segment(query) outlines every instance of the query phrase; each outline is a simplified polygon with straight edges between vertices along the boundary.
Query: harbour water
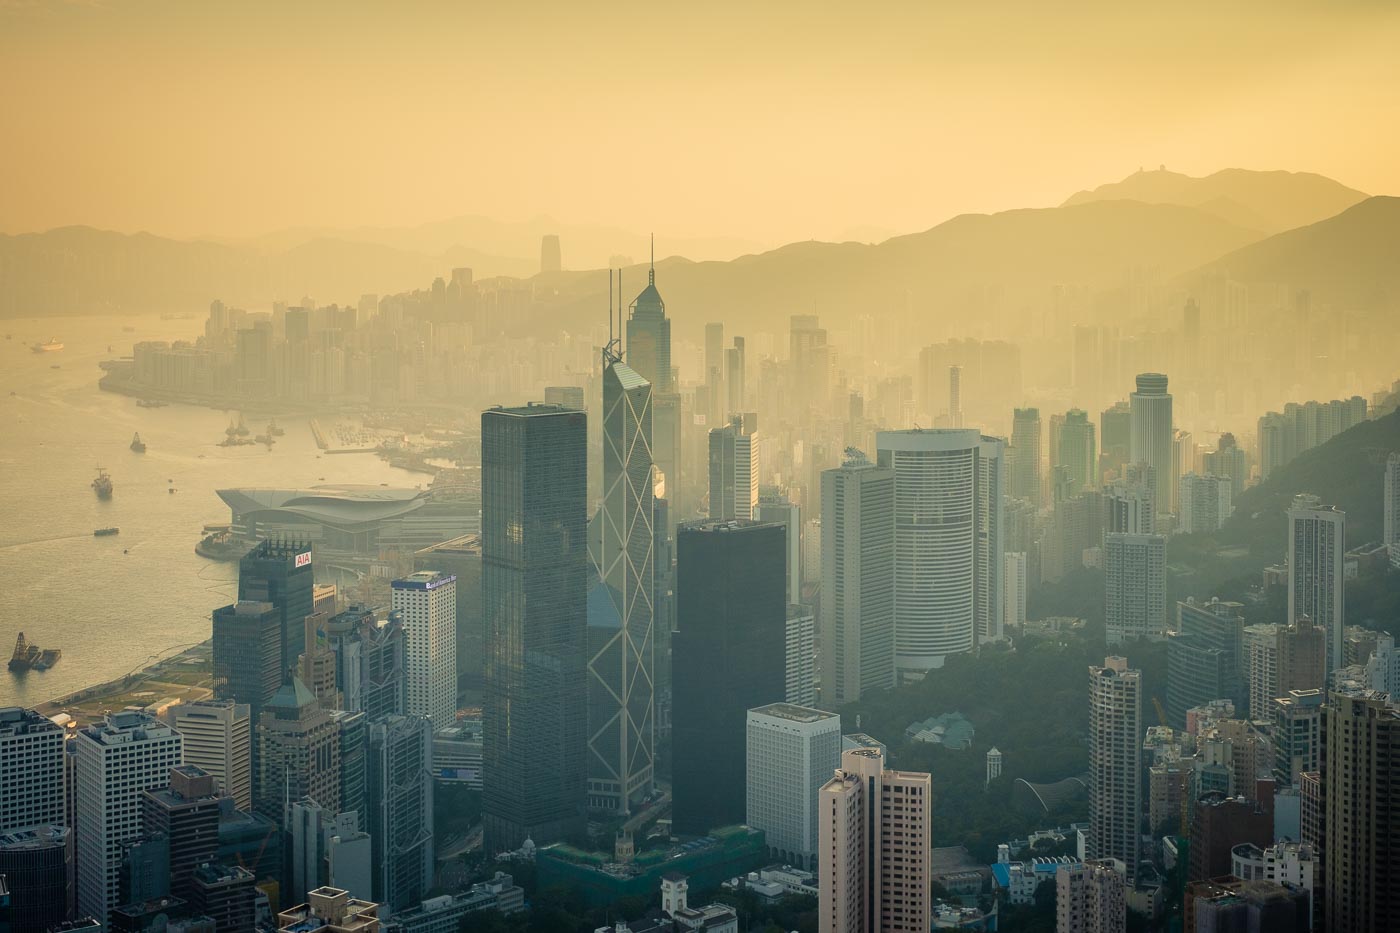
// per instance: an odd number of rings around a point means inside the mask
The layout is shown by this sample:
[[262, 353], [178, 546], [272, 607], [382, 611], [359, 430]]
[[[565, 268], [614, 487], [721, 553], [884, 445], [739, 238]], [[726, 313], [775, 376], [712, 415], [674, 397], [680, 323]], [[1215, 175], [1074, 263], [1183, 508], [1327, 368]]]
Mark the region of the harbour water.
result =
[[[138, 408], [135, 399], [98, 390], [99, 360], [128, 353], [134, 340], [194, 338], [203, 326], [201, 320], [119, 316], [0, 320], [0, 381], [0, 651], [7, 659], [18, 631], [43, 648], [62, 648], [62, 658], [51, 670], [11, 673], [0, 667], [0, 706], [37, 703], [115, 678], [210, 636], [210, 611], [232, 599], [237, 565], [208, 561], [192, 551], [206, 523], [227, 522], [230, 514], [214, 490], [232, 486], [306, 487], [324, 482], [418, 486], [428, 477], [390, 467], [372, 453], [320, 457], [305, 417], [275, 412], [248, 413], [248, 427], [259, 434], [273, 413], [286, 432], [274, 446], [219, 447], [231, 413], [177, 404], [159, 408]], [[110, 500], [98, 499], [90, 485], [100, 465], [110, 472], [115, 490]], [[29, 346], [53, 336], [65, 345], [62, 351], [34, 354]], [[149, 448], [143, 455], [129, 449], [137, 430]], [[94, 529], [117, 526], [120, 534], [94, 538]]]

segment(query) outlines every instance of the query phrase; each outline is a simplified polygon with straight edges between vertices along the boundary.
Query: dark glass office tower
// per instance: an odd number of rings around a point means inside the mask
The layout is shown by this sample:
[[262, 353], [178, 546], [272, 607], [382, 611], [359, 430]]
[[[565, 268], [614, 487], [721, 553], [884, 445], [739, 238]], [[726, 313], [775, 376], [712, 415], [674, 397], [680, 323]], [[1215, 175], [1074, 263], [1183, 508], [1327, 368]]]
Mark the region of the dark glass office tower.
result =
[[786, 614], [785, 533], [783, 524], [746, 521], [703, 521], [679, 525], [677, 540], [676, 630], [672, 644], [673, 667], [672, 756], [673, 826], [678, 833], [697, 834], [719, 826], [745, 822], [746, 724], [747, 710], [785, 699], [785, 636]]
[[587, 505], [586, 480], [586, 414], [552, 404], [487, 410], [482, 417], [482, 513], [483, 593], [487, 638], [484, 702], [483, 804], [487, 851], [516, 849], [527, 837], [540, 845], [581, 834], [585, 826]]
[[305, 618], [313, 612], [313, 573], [310, 544], [305, 542], [274, 541], [270, 539], [261, 542], [240, 560], [238, 599], [268, 602], [276, 607], [280, 616], [282, 645], [281, 670], [285, 672], [293, 668], [305, 647]]
[[234, 604], [213, 610], [212, 653], [215, 697], [249, 705], [251, 722], [256, 722], [263, 707], [279, 689], [283, 679], [281, 614], [272, 603], [253, 600], [241, 600]]

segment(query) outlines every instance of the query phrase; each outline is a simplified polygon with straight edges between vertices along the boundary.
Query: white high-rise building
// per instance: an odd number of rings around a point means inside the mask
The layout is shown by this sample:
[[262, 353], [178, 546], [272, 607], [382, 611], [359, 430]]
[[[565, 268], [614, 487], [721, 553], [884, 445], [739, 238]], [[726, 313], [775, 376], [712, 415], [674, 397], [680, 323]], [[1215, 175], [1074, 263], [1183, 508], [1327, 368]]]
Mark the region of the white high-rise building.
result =
[[1173, 431], [1170, 488], [1172, 496], [1170, 510], [1172, 514], [1179, 514], [1181, 507], [1180, 494], [1182, 477], [1194, 471], [1196, 460], [1196, 445], [1190, 432], [1177, 429]]
[[1122, 933], [1126, 928], [1126, 888], [1122, 872], [1125, 866], [1112, 860], [1091, 860], [1087, 862], [1057, 866], [1055, 875], [1056, 933]]
[[1323, 505], [1315, 495], [1296, 495], [1288, 512], [1289, 526], [1288, 556], [1289, 576], [1288, 621], [1293, 625], [1301, 615], [1308, 615], [1313, 623], [1325, 631], [1327, 639], [1327, 668], [1329, 672], [1343, 664], [1345, 519], [1346, 513], [1330, 505]]
[[1136, 378], [1136, 390], [1130, 396], [1131, 413], [1130, 428], [1129, 462], [1145, 464], [1155, 469], [1155, 501], [1159, 509], [1164, 509], [1172, 499], [1171, 483], [1173, 476], [1173, 400], [1168, 391], [1168, 376], [1156, 373], [1141, 373]]
[[1271, 623], [1256, 623], [1243, 628], [1242, 644], [1249, 687], [1249, 707], [1251, 717], [1257, 719], [1271, 711], [1273, 699], [1280, 695], [1279, 666], [1279, 625]]
[[1230, 478], [1188, 473], [1181, 477], [1179, 485], [1179, 532], [1186, 534], [1208, 534], [1220, 529], [1233, 511], [1232, 500], [1232, 484]]
[[927, 933], [932, 923], [931, 894], [931, 776], [927, 773], [886, 770], [882, 748], [864, 747], [842, 751], [840, 770], [820, 789], [818, 835], [819, 930], [823, 933]]
[[941, 666], [948, 655], [972, 650], [980, 637], [989, 637], [1001, 618], [1002, 534], [1004, 491], [1004, 442], [970, 429], [912, 430], [878, 433], [879, 464], [895, 473], [895, 615], [896, 669], [901, 677], [917, 679]]
[[75, 738], [76, 817], [74, 826], [77, 906], [79, 915], [88, 915], [107, 925], [110, 910], [120, 903], [119, 883], [123, 844], [142, 834], [141, 808], [143, 791], [168, 786], [170, 769], [182, 763], [182, 737], [174, 729], [142, 711], [129, 710], [107, 714], [104, 720], [79, 731]]
[[816, 670], [817, 664], [815, 616], [810, 606], [791, 604], [787, 608], [785, 655], [785, 696], [788, 703], [812, 707], [816, 702]]
[[[1004, 589], [1003, 604], [1003, 626], [1023, 626], [1027, 619], [1028, 573], [1027, 554], [1023, 552], [1008, 552], [1003, 555], [1004, 561], [1003, 584]], [[999, 630], [998, 635], [1004, 634]]]
[[1107, 641], [1110, 645], [1137, 638], [1160, 638], [1165, 636], [1168, 624], [1165, 575], [1166, 557], [1166, 537], [1162, 535], [1109, 533], [1105, 535], [1104, 554], [1105, 580], [1105, 617]]
[[1376, 646], [1366, 665], [1366, 682], [1371, 690], [1387, 693], [1394, 697], [1400, 697], [1400, 651], [1396, 647], [1394, 638], [1387, 633], [1377, 633]]
[[1382, 543], [1390, 547], [1392, 563], [1400, 563], [1400, 558], [1395, 551], [1400, 547], [1400, 452], [1394, 452], [1388, 455], [1384, 480], [1383, 509], [1383, 534]]
[[0, 835], [20, 829], [44, 825], [63, 826], [67, 824], [65, 791], [64, 732], [62, 727], [33, 710], [20, 707], [0, 707]]
[[841, 467], [822, 472], [821, 600], [820, 607], [822, 692], [825, 705], [836, 706], [858, 700], [865, 692], [892, 688], [895, 684], [894, 552], [895, 548], [894, 499], [894, 471], [871, 463], [861, 452], [851, 449]]
[[989, 786], [991, 782], [1001, 775], [1003, 767], [1003, 755], [995, 746], [986, 753], [986, 774], [985, 785]]
[[1102, 667], [1090, 666], [1090, 781], [1089, 830], [1086, 843], [1086, 856], [1090, 859], [1114, 859], [1125, 865], [1128, 883], [1135, 881], [1138, 855], [1139, 823], [1141, 818], [1142, 692], [1140, 672], [1128, 669], [1125, 657], [1107, 657]]
[[391, 609], [400, 612], [407, 638], [408, 711], [410, 715], [427, 716], [436, 730], [455, 723], [457, 706], [456, 635], [456, 576], [436, 571], [420, 571], [392, 583]]
[[1106, 511], [1104, 525], [1105, 533], [1153, 534], [1156, 530], [1156, 471], [1142, 464], [1127, 464], [1124, 468], [1124, 476], [1104, 489]]
[[1009, 456], [1009, 474], [1008, 491], [1011, 496], [1027, 500], [1038, 510], [1041, 506], [1042, 474], [1042, 424], [1038, 408], [1016, 408], [1013, 413], [1013, 426]]
[[709, 514], [711, 518], [729, 520], [754, 518], [754, 511], [758, 504], [759, 466], [757, 459], [759, 438], [752, 415], [733, 416], [728, 425], [709, 431], [709, 487], [710, 491]]
[[819, 791], [841, 762], [841, 718], [836, 714], [789, 703], [777, 703], [747, 711], [746, 824], [764, 831], [771, 857], [813, 871], [816, 866]]
[[978, 448], [978, 474], [976, 500], [978, 532], [975, 558], [976, 584], [976, 611], [975, 622], [978, 641], [1000, 638], [1003, 615], [1002, 602], [1004, 595], [1003, 574], [1004, 570], [1005, 508], [1007, 473], [1007, 448], [1004, 439], [985, 436], [980, 437]]
[[1233, 847], [1231, 854], [1231, 874], [1245, 881], [1260, 880], [1297, 886], [1307, 892], [1311, 915], [1314, 893], [1321, 880], [1320, 856], [1309, 843], [1284, 840], [1262, 849], [1253, 843], [1246, 843]]
[[249, 705], [223, 699], [208, 699], [174, 706], [168, 711], [166, 718], [182, 736], [184, 763], [195, 765], [216, 778], [222, 793], [233, 798], [238, 809], [248, 810], [252, 809], [251, 752], [252, 737]]

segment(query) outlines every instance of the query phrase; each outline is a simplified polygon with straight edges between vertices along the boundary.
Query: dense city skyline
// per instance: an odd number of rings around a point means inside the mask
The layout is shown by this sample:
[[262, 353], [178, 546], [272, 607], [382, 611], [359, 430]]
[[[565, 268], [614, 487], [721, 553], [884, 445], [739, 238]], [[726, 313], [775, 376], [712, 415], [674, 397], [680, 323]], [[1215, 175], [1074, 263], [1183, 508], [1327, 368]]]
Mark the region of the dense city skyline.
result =
[[0, 683], [0, 930], [75, 933], [924, 933], [931, 931], [1360, 933], [1400, 923], [1400, 277], [1399, 11], [1379, 2], [1122, 5], [739, 5], [536, 5], [0, 0], [0, 123], [16, 130], [0, 176], [1, 230], [84, 223], [0, 238], [0, 637], [15, 641]]

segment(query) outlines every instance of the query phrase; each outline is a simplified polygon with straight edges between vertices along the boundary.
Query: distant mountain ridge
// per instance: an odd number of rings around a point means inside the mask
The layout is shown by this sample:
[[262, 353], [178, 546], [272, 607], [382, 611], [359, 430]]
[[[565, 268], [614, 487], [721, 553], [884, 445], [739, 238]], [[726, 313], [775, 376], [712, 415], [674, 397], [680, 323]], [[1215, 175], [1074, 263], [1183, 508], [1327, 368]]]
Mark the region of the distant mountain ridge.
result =
[[[723, 263], [695, 263], [672, 259], [658, 267], [657, 284], [669, 306], [679, 310], [675, 327], [696, 337], [706, 315], [719, 313], [748, 327], [782, 332], [791, 313], [826, 314], [832, 326], [842, 326], [837, 313], [887, 315], [906, 312], [921, 318], [952, 316], [975, 319], [1014, 311], [1045, 298], [1055, 286], [1070, 283], [1096, 293], [1123, 287], [1130, 269], [1150, 267], [1169, 279], [1261, 238], [1257, 231], [1241, 228], [1196, 209], [1124, 200], [1061, 207], [961, 215], [923, 232], [894, 238], [879, 244], [804, 242]], [[552, 322], [582, 322], [596, 318], [606, 287], [598, 273], [571, 273], [551, 278], [558, 306], [548, 313]], [[641, 281], [642, 268], [626, 271], [628, 281]]]
[[1278, 282], [1311, 292], [1315, 300], [1372, 310], [1392, 312], [1400, 296], [1400, 197], [1378, 196], [1364, 200], [1333, 217], [1241, 247], [1203, 266], [1201, 274], [1223, 274], [1238, 282]]
[[[1052, 290], [1067, 286], [1087, 301], [1122, 307], [1130, 277], [1140, 270], [1189, 290], [1191, 275], [1224, 273], [1239, 281], [1267, 281], [1316, 289], [1320, 301], [1335, 293], [1383, 299], [1400, 289], [1400, 200], [1368, 198], [1321, 222], [1271, 237], [1260, 231], [1257, 218], [1237, 224], [1218, 213], [1226, 195], [1246, 196], [1259, 185], [1329, 191], [1330, 203], [1361, 195], [1319, 176], [1229, 171], [1203, 179], [1153, 172], [1071, 198], [1065, 206], [957, 216], [927, 230], [874, 243], [806, 241], [725, 261], [695, 262], [676, 256], [675, 244], [661, 239], [658, 284], [675, 313], [678, 334], [697, 333], [704, 321], [721, 318], [780, 333], [792, 313], [827, 314], [829, 326], [845, 327], [847, 315], [870, 314], [888, 321], [997, 318], [1045, 305]], [[0, 238], [0, 316], [149, 311], [199, 311], [215, 298], [252, 309], [311, 296], [321, 303], [353, 302], [363, 293], [387, 294], [425, 288], [456, 266], [471, 266], [479, 279], [498, 273], [528, 279], [537, 270], [538, 259], [513, 259], [462, 247], [424, 252], [468, 231], [474, 219], [398, 231], [405, 248], [366, 240], [310, 236], [311, 230], [250, 242], [179, 241], [144, 233], [127, 235], [80, 226]], [[549, 325], [581, 331], [595, 322], [606, 291], [601, 270], [557, 273], [535, 279], [537, 304]], [[1226, 192], [1198, 206], [1099, 195], [1140, 190], [1144, 197], [1184, 190], [1200, 194], [1205, 181]], [[644, 275], [646, 253], [635, 250], [625, 281], [638, 283]]]
[[[648, 256], [648, 235], [609, 226], [562, 223], [545, 215], [518, 222], [507, 222], [477, 215], [463, 215], [407, 227], [293, 228], [250, 238], [202, 237], [208, 241], [278, 253], [317, 239], [334, 239], [375, 244], [399, 250], [437, 256], [455, 249], [475, 250], [490, 258], [480, 263], [482, 276], [533, 274], [538, 271], [541, 239], [546, 233], [560, 236], [565, 269], [604, 268], [614, 255], [628, 255], [639, 262]], [[760, 243], [738, 237], [668, 236], [666, 240], [672, 252], [699, 260], [727, 259], [763, 249]], [[504, 272], [505, 267], [518, 268], [523, 264], [528, 272]]]
[[[129, 235], [87, 227], [64, 227], [37, 234], [0, 237], [0, 317], [57, 314], [203, 310], [215, 298], [252, 307], [266, 306], [275, 300], [297, 301], [305, 294], [325, 303], [355, 301], [364, 292], [382, 294], [428, 287], [436, 276], [447, 276], [452, 267], [480, 262], [482, 254], [456, 248], [436, 257], [380, 245], [323, 238], [308, 241], [282, 252], [270, 253], [205, 241], [180, 241], [144, 233]], [[514, 261], [516, 274], [528, 276], [537, 264]]]
[[1196, 208], [1240, 226], [1271, 234], [1313, 223], [1335, 215], [1367, 198], [1366, 194], [1321, 175], [1301, 172], [1225, 169], [1201, 178], [1169, 171], [1164, 167], [1155, 171], [1139, 170], [1121, 181], [1102, 185], [1090, 191], [1081, 191], [1068, 198], [1062, 207], [1107, 200], [1133, 200], [1157, 204], [1163, 203]]

